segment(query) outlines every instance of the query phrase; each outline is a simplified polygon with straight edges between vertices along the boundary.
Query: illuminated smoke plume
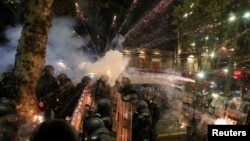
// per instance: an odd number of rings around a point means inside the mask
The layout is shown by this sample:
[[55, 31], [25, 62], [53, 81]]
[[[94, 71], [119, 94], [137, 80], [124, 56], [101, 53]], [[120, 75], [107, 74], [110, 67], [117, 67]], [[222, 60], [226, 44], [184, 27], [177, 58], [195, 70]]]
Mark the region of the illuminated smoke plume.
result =
[[92, 63], [86, 64], [86, 69], [90, 72], [94, 73], [98, 76], [103, 75], [107, 75], [109, 78], [108, 82], [112, 87], [114, 85], [116, 80], [119, 76], [124, 70], [126, 66], [128, 63], [129, 58], [124, 58], [122, 54], [122, 53], [118, 52], [120, 51], [114, 50], [116, 51], [108, 51], [104, 57], [98, 61], [94, 63]]
[[125, 39], [121, 34], [117, 34], [113, 39], [111, 43], [113, 48], [116, 50], [117, 50], [121, 52], [123, 51], [123, 44], [125, 40]]
[[4, 34], [6, 34], [6, 38], [10, 41], [8, 43], [4, 44], [0, 44], [0, 54], [1, 52], [0, 61], [0, 73], [8, 71], [11, 71], [12, 67], [13, 68], [16, 51], [16, 49], [18, 42], [19, 37], [20, 39], [21, 31], [22, 27], [19, 25], [15, 27], [11, 27], [7, 28]]
[[[118, 51], [109, 52], [102, 58], [93, 63], [93, 58], [96, 58], [96, 54], [89, 52], [84, 52], [83, 48], [87, 46], [91, 40], [89, 36], [79, 36], [74, 30], [74, 26], [76, 25], [76, 21], [72, 18], [68, 17], [55, 17], [52, 22], [52, 26], [49, 32], [47, 46], [47, 55], [45, 65], [49, 64], [55, 66], [55, 75], [58, 75], [60, 73], [66, 73], [72, 80], [75, 84], [81, 81], [81, 78], [89, 73], [89, 72], [102, 73], [110, 75], [110, 81], [115, 79], [115, 77], [120, 73], [127, 63], [127, 59], [123, 60], [122, 54]], [[5, 34], [9, 41], [8, 43], [0, 46], [1, 57], [0, 66], [0, 73], [7, 71], [12, 69], [14, 62], [18, 41], [21, 35], [22, 26], [21, 25], [14, 27], [6, 28]], [[122, 41], [115, 39], [116, 47], [122, 48], [121, 46]], [[96, 68], [100, 69], [98, 72]]]

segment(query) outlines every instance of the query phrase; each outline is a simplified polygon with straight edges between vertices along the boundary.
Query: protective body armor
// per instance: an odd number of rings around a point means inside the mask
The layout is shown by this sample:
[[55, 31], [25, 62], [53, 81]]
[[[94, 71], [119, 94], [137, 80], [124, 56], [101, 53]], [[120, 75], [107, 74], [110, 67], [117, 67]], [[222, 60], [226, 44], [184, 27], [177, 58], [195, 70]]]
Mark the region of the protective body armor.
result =
[[110, 131], [105, 127], [104, 123], [100, 118], [96, 117], [93, 117], [88, 120], [87, 121], [85, 129], [86, 127], [87, 138], [86, 136], [85, 141], [113, 141], [113, 139], [112, 139]]
[[138, 100], [136, 107], [136, 111], [133, 115], [132, 124], [132, 141], [148, 141], [150, 137], [151, 127], [151, 116], [146, 101], [142, 100], [140, 100], [139, 102]]
[[109, 116], [102, 115], [97, 113], [96, 115], [95, 113], [95, 116], [100, 118], [104, 123], [105, 126], [111, 133], [113, 124], [113, 119]]
[[103, 127], [99, 129], [98, 129], [86, 138], [85, 137], [85, 141], [114, 141], [114, 140], [111, 136], [110, 132], [104, 127]]

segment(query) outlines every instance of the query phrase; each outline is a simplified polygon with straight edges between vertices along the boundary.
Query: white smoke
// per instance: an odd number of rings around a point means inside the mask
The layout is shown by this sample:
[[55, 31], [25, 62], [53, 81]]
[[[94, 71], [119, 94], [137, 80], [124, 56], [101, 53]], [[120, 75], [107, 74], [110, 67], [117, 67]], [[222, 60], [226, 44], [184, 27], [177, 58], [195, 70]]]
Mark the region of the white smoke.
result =
[[89, 71], [98, 75], [105, 75], [109, 77], [108, 81], [111, 86], [113, 86], [114, 85], [116, 80], [123, 71], [125, 68], [129, 60], [129, 58], [125, 58], [119, 51], [115, 50], [116, 51], [108, 51], [103, 58], [98, 61], [94, 63], [92, 63], [86, 64], [86, 69]]
[[[117, 51], [107, 52], [106, 55], [95, 62], [92, 61], [96, 54], [87, 52], [84, 52], [83, 47], [88, 45], [91, 40], [89, 36], [82, 37], [75, 33], [74, 28], [76, 22], [73, 18], [67, 17], [55, 17], [52, 21], [52, 26], [49, 32], [47, 46], [47, 53], [45, 65], [50, 65], [54, 66], [56, 71], [55, 76], [61, 73], [66, 73], [72, 80], [75, 84], [81, 81], [81, 77], [88, 75], [88, 73], [94, 73], [98, 75], [108, 75], [111, 84], [113, 83], [112, 81], [116, 79], [123, 70], [128, 63], [128, 59], [124, 59], [122, 53]], [[18, 41], [21, 35], [22, 25], [19, 25], [15, 27], [11, 27], [6, 29], [5, 34], [9, 41], [8, 43], [0, 46], [1, 57], [0, 62], [0, 73], [10, 70], [10, 66], [12, 67], [14, 64], [16, 49], [18, 45]], [[117, 45], [121, 48], [122, 43], [116, 39]]]
[[9, 71], [13, 68], [16, 51], [16, 46], [17, 48], [18, 41], [20, 37], [22, 28], [21, 25], [19, 25], [15, 27], [9, 27], [6, 29], [4, 35], [5, 33], [6, 37], [9, 41], [5, 44], [4, 45], [0, 44], [0, 54], [1, 52], [0, 59], [0, 73]]
[[123, 51], [123, 44], [125, 40], [125, 37], [120, 34], [116, 34], [116, 35], [111, 42], [111, 44], [115, 50], [117, 50], [121, 52]]

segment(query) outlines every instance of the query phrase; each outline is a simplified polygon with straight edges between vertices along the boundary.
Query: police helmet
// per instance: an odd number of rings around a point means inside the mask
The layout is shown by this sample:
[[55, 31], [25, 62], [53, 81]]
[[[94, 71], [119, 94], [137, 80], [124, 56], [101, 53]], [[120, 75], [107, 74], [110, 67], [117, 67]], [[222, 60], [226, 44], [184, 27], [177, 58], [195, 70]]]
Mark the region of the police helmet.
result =
[[139, 112], [145, 110], [149, 109], [148, 108], [148, 105], [146, 101], [144, 100], [139, 100], [138, 102], [137, 100], [136, 107], [137, 111]]
[[15, 75], [11, 72], [6, 72], [2, 74], [2, 79], [3, 77], [2, 82], [10, 84], [15, 84], [16, 83], [16, 79]]
[[80, 140], [78, 134], [76, 130], [70, 123], [65, 120], [59, 119], [51, 119], [53, 120], [48, 120], [43, 122], [34, 129], [30, 137], [30, 141], [54, 141], [58, 140], [63, 141], [78, 141]]
[[84, 76], [81, 81], [81, 83], [85, 83], [84, 84], [89, 82], [90, 80], [91, 82], [91, 78], [88, 76]]
[[96, 117], [91, 117], [93, 118], [88, 119], [86, 123], [86, 128], [85, 126], [88, 135], [90, 135], [95, 131], [98, 129], [105, 127], [104, 123], [100, 118]]
[[47, 65], [45, 66], [43, 71], [45, 72], [43, 73], [51, 73], [51, 71], [54, 71], [54, 67], [51, 65]]
[[67, 78], [68, 80], [68, 77], [65, 73], [61, 73], [57, 76], [57, 80], [62, 81], [66, 80]]
[[14, 109], [10, 106], [6, 104], [0, 103], [0, 117], [11, 114], [15, 114], [16, 113]]
[[0, 100], [0, 104], [5, 104], [10, 106], [11, 108], [16, 109], [16, 103], [13, 99], [6, 97], [1, 97]]
[[110, 111], [111, 109], [111, 103], [109, 99], [105, 98], [99, 98], [96, 100], [96, 104], [98, 111], [102, 112], [103, 110], [103, 112], [106, 111]]

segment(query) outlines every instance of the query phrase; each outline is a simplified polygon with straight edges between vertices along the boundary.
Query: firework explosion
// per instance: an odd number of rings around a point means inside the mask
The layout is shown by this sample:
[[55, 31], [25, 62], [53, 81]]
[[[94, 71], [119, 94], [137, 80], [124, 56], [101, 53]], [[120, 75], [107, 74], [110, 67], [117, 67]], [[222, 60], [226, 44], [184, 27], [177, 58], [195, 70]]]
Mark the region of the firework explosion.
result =
[[[139, 21], [136, 22], [125, 35], [126, 39], [127, 37], [128, 42], [138, 42], [143, 43], [139, 46], [145, 48], [151, 48], [155, 46], [159, 45], [167, 41], [172, 40], [176, 38], [171, 35], [172, 34], [166, 33], [166, 29], [169, 29], [169, 25], [168, 21], [169, 15], [167, 14], [168, 10], [168, 8], [172, 2], [172, 0], [160, 0], [152, 9], [148, 9], [145, 15], [142, 16]], [[140, 39], [137, 41], [133, 41], [134, 37], [139, 37], [140, 35]], [[148, 31], [150, 31], [150, 34], [144, 34]], [[161, 21], [162, 22], [157, 22], [157, 21]], [[157, 23], [157, 26], [153, 26], [156, 25]]]

